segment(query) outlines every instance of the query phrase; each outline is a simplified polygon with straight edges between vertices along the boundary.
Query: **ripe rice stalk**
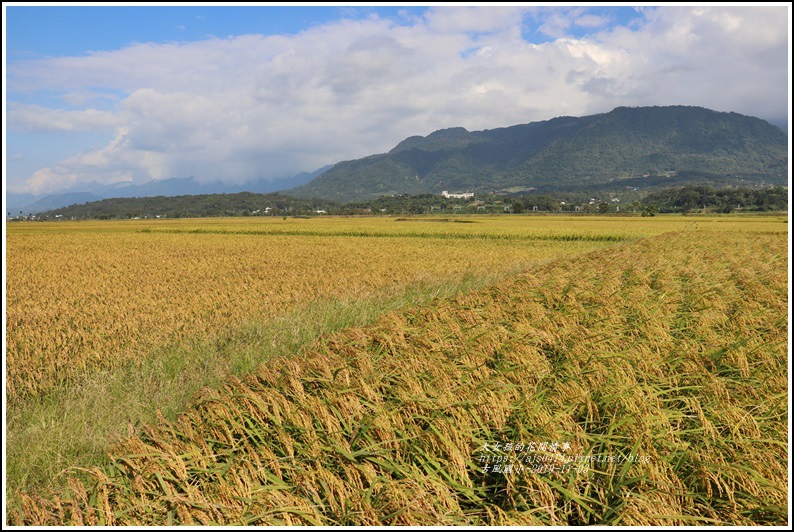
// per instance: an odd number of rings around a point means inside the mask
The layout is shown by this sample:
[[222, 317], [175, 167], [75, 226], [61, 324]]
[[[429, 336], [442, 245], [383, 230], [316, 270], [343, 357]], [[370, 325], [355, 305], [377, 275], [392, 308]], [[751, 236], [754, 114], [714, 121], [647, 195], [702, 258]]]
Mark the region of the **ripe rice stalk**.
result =
[[[764, 264], [769, 255], [779, 256], [786, 243], [779, 235], [757, 248], [757, 235], [711, 230], [709, 245], [736, 251], [719, 262], [720, 252], [703, 248], [701, 235], [684, 233], [661, 235], [570, 260], [560, 259], [478, 291], [396, 311], [376, 323], [323, 338], [280, 366], [262, 366], [252, 375], [203, 392], [182, 416], [146, 427], [116, 444], [104, 487], [69, 476], [84, 488], [31, 499], [23, 519], [39, 516], [40, 522], [98, 522], [105, 489], [110, 504], [133, 502], [140, 510], [111, 507], [116, 524], [208, 523], [421, 525], [425, 524], [682, 525], [694, 523], [781, 524], [787, 517], [779, 511], [786, 493], [786, 402], [785, 356], [779, 348], [788, 331], [772, 327], [785, 311], [785, 281], [766, 284], [777, 288], [749, 295], [737, 285], [771, 275]], [[497, 444], [569, 442], [566, 452], [536, 451], [531, 456], [559, 465], [580, 454], [611, 458], [578, 470], [508, 474], [484, 469], [481, 456], [520, 463], [516, 451], [483, 451]], [[748, 376], [730, 356], [743, 345], [754, 346], [759, 363]], [[647, 271], [664, 271], [655, 280], [665, 284], [665, 297], [647, 298]], [[750, 313], [741, 323], [723, 317], [730, 313]], [[759, 293], [778, 302], [755, 301]]]

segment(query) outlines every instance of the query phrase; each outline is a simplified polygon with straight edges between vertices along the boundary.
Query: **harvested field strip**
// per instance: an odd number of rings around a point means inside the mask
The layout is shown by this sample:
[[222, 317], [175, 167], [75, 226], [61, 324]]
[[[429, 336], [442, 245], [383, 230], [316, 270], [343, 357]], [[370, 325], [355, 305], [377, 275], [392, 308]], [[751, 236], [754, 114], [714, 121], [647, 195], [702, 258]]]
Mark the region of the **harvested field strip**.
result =
[[139, 231], [143, 233], [187, 234], [247, 235], [252, 236], [303, 236], [385, 238], [455, 239], [466, 240], [474, 239], [493, 240], [551, 241], [574, 242], [586, 241], [593, 242], [618, 242], [632, 238], [626, 235], [598, 234], [506, 234], [492, 233], [470, 234], [457, 232], [447, 233], [432, 233], [408, 231], [404, 232], [348, 231], [336, 231], [332, 232], [324, 231], [298, 230], [241, 230], [205, 229], [172, 229], [156, 230], [147, 228]]
[[388, 314], [372, 326], [351, 329], [322, 338], [296, 356], [277, 359], [244, 378], [229, 380], [220, 390], [204, 389], [180, 419], [144, 428], [112, 448], [110, 467], [67, 471], [69, 488], [56, 494], [20, 494], [20, 504], [8, 510], [11, 524], [136, 525], [198, 524], [305, 525], [589, 525], [786, 524], [788, 451], [787, 334], [787, 257], [785, 237], [713, 231], [706, 243], [698, 234], [668, 234], [600, 250], [569, 260], [558, 260], [485, 289]]

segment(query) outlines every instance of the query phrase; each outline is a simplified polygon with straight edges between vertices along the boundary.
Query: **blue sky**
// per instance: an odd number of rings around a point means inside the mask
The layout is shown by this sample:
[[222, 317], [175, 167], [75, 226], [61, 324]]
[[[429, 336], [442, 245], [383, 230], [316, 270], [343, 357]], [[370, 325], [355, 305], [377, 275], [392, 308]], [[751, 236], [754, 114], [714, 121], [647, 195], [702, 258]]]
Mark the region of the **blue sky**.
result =
[[6, 3], [4, 9], [5, 96], [4, 180], [7, 190], [40, 194], [79, 189], [89, 183], [139, 183], [174, 177], [193, 177], [204, 182], [241, 183], [256, 179], [278, 179], [342, 160], [387, 151], [405, 137], [454, 126], [485, 130], [565, 115], [580, 116], [608, 111], [619, 105], [693, 105], [757, 116], [779, 124], [788, 122], [790, 94], [788, 4], [657, 7], [492, 5], [351, 7], [331, 6], [41, 6]]
[[[171, 6], [147, 7], [118, 5], [114, 6], [12, 6], [6, 11], [10, 21], [7, 26], [8, 52], [9, 60], [66, 55], [82, 55], [93, 50], [111, 50], [142, 42], [178, 42], [202, 40], [212, 36], [219, 37], [247, 34], [295, 34], [310, 27], [344, 18], [360, 19], [376, 16], [406, 23], [414, 17], [420, 16], [429, 8], [421, 6], [376, 6], [368, 7], [316, 6]], [[636, 8], [613, 6], [596, 7], [588, 9], [589, 14], [608, 18], [610, 25], [626, 25], [642, 16]], [[523, 36], [533, 43], [547, 42], [554, 39], [539, 29], [540, 24], [527, 19]], [[587, 27], [571, 26], [568, 33], [579, 38], [588, 32]]]
[[231, 35], [254, 34], [295, 34], [309, 27], [347, 17], [362, 18], [374, 13], [384, 17], [400, 19], [399, 12], [421, 13], [425, 8], [408, 7], [350, 8], [331, 6], [299, 6], [291, 7], [269, 6], [168, 6], [150, 7], [115, 5], [117, 6], [10, 7], [7, 12], [9, 19], [7, 31], [10, 59], [58, 55], [82, 55], [91, 50], [111, 50], [142, 42], [177, 42], [202, 40], [212, 36], [224, 38]]

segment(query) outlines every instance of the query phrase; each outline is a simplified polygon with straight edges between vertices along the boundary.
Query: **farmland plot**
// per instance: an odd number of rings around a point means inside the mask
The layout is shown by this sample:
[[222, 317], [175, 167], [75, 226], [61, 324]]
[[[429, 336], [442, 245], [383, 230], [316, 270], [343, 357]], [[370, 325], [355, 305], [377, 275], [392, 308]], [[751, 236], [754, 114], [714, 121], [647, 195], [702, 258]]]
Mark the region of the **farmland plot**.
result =
[[[591, 221], [505, 217], [468, 224], [378, 220], [308, 220], [289, 229], [285, 224], [187, 221], [169, 224], [88, 228], [61, 250], [66, 255], [79, 248], [95, 267], [70, 294], [83, 294], [90, 279], [130, 308], [113, 319], [123, 324], [159, 302], [157, 317], [128, 328], [132, 343], [118, 345], [99, 334], [90, 347], [70, 352], [81, 363], [69, 371], [68, 356], [53, 370], [42, 347], [12, 350], [11, 331], [23, 329], [25, 311], [11, 329], [12, 303], [29, 301], [38, 291], [20, 289], [9, 303], [8, 394], [24, 403], [85, 379], [90, 370], [113, 372], [139, 358], [156, 356], [155, 346], [185, 337], [214, 335], [253, 321], [283, 316], [308, 301], [394, 297], [411, 284], [444, 297], [389, 313], [373, 325], [352, 328], [320, 339], [294, 356], [287, 355], [214, 389], [204, 389], [181, 416], [132, 431], [112, 449], [111, 459], [86, 475], [65, 474], [69, 486], [48, 496], [20, 494], [13, 519], [25, 523], [120, 524], [214, 523], [291, 524], [652, 524], [780, 522], [781, 516], [781, 445], [785, 444], [786, 231], [785, 220], [683, 219]], [[646, 456], [642, 465], [611, 464], [550, 474], [485, 472], [482, 449], [495, 442], [516, 443], [564, 441], [580, 456]], [[12, 251], [29, 259], [46, 239], [46, 229], [8, 236], [10, 285]], [[430, 288], [457, 282], [470, 275], [494, 286], [453, 296]], [[170, 307], [157, 298], [134, 300], [137, 292], [173, 288]], [[98, 258], [112, 241], [136, 260]], [[29, 285], [66, 286], [66, 276], [24, 278]], [[266, 251], [283, 259], [252, 266]], [[144, 276], [124, 286], [120, 272]], [[278, 254], [264, 245], [282, 238]], [[289, 274], [293, 265], [301, 265], [300, 275]], [[112, 320], [95, 328], [107, 332]], [[262, 303], [263, 293], [277, 295]]]

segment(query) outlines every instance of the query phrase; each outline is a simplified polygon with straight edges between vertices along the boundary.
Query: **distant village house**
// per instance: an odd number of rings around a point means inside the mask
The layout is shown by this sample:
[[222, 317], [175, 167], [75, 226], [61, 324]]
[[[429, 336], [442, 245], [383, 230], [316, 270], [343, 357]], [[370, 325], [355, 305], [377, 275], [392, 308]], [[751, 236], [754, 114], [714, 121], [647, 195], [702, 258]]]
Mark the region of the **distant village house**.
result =
[[446, 198], [455, 198], [466, 199], [474, 197], [474, 193], [469, 192], [463, 193], [453, 193], [451, 194], [447, 191], [442, 191], [441, 195], [445, 197]]

